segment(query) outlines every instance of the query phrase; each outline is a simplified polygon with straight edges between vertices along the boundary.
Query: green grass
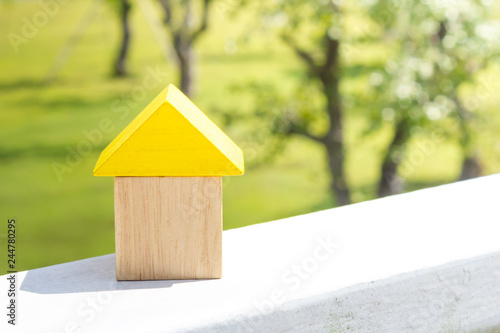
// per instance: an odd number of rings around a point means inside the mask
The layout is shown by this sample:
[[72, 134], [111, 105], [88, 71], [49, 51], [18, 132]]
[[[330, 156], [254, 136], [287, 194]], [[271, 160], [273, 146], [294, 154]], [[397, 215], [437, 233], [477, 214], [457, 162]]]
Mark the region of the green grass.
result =
[[[89, 5], [90, 1], [73, 1], [61, 6], [60, 12], [25, 45], [21, 45], [19, 54], [14, 53], [6, 38], [0, 39], [0, 214], [6, 227], [6, 218], [16, 217], [18, 232], [18, 269], [29, 269], [114, 252], [112, 178], [92, 176], [92, 170], [100, 152], [157, 93], [170, 82], [178, 82], [175, 66], [164, 61], [156, 43], [138, 8], [134, 8], [134, 32], [130, 62], [133, 76], [124, 80], [112, 79], [109, 74], [118, 39], [118, 22], [108, 6], [103, 6], [56, 81], [50, 84], [42, 84], [43, 79], [56, 55]], [[284, 153], [271, 163], [248, 169], [244, 176], [224, 179], [224, 228], [228, 229], [272, 220], [332, 207], [335, 203], [328, 190], [329, 177], [322, 148], [315, 143], [297, 138], [290, 141]], [[267, 80], [286, 90], [295, 82], [301, 67], [297, 60], [269, 35], [255, 34], [233, 54], [226, 54], [224, 46], [244, 30], [242, 20], [234, 21], [216, 11], [213, 15], [213, 27], [198, 45], [198, 80], [195, 101], [215, 122], [221, 121], [215, 109], [243, 104], [238, 96], [232, 95], [228, 88], [231, 84], [251, 80]], [[346, 136], [348, 144], [347, 171], [355, 202], [374, 198], [374, 186], [377, 181], [381, 154], [391, 132], [386, 128], [364, 139], [359, 137], [359, 130], [368, 126], [359, 114], [346, 117]], [[455, 142], [445, 142], [439, 146], [409, 178], [411, 188], [452, 181], [458, 174], [460, 152]], [[83, 133], [99, 128], [99, 121], [108, 118], [113, 127], [82, 159], [58, 180], [53, 163], [65, 163], [69, 149], [75, 149], [89, 140]], [[29, 18], [40, 9], [34, 1], [0, 6], [0, 30], [4, 36], [9, 32], [20, 33], [24, 15]], [[165, 81], [138, 100], [125, 118], [113, 111], [112, 104], [132, 101], [130, 95], [141, 83], [149, 68], [157, 67], [169, 74]], [[494, 139], [485, 139], [482, 143], [486, 174], [500, 169], [499, 148]], [[228, 133], [239, 145], [248, 139], [240, 133], [228, 128]]]

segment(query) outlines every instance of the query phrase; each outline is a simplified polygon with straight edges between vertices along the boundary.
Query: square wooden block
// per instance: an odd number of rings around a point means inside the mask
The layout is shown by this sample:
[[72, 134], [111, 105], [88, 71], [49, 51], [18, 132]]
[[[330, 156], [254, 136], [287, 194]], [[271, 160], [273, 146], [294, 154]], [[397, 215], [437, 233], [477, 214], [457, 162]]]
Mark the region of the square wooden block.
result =
[[218, 177], [115, 177], [115, 236], [116, 258], [116, 276], [118, 280], [200, 279], [205, 278], [220, 278], [222, 271], [222, 178]]

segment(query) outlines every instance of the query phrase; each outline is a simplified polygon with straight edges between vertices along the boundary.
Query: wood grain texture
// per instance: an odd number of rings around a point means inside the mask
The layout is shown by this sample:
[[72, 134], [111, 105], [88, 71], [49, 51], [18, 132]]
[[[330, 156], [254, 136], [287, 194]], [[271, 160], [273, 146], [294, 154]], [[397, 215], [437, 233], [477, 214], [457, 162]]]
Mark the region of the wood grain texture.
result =
[[221, 278], [222, 269], [222, 177], [115, 177], [115, 225], [116, 275], [118, 280], [194, 279], [207, 278]]
[[169, 85], [102, 151], [93, 173], [97, 176], [207, 176], [240, 175], [244, 173], [244, 167], [243, 154], [240, 148], [207, 117], [184, 95], [174, 85]]

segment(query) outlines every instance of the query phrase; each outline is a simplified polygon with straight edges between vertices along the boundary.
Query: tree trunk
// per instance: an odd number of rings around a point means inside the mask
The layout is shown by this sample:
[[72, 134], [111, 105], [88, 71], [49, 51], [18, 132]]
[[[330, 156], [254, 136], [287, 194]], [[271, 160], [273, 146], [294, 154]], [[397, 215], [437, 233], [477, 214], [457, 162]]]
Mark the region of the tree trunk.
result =
[[346, 205], [351, 203], [350, 194], [345, 175], [345, 152], [343, 136], [343, 127], [342, 106], [340, 98], [339, 83], [340, 79], [339, 60], [339, 41], [331, 38], [327, 35], [325, 39], [327, 54], [324, 67], [318, 72], [327, 102], [327, 112], [329, 116], [330, 127], [328, 132], [323, 141], [325, 145], [328, 157], [328, 163], [332, 179], [330, 187], [332, 191], [336, 196], [338, 206]]
[[176, 35], [174, 38], [174, 48], [177, 56], [179, 68], [180, 82], [180, 89], [186, 96], [191, 97], [193, 93], [193, 61], [194, 63], [193, 54], [193, 50], [192, 43], [187, 37], [180, 35]]
[[131, 33], [129, 25], [129, 15], [131, 7], [131, 3], [127, 0], [120, 0], [120, 15], [122, 31], [122, 39], [121, 44], [117, 58], [115, 62], [114, 71], [115, 76], [122, 77], [128, 75], [127, 64], [127, 56], [129, 48], [130, 37]]
[[463, 153], [463, 157], [460, 176], [459, 179], [460, 181], [478, 177], [482, 175], [482, 169], [478, 159], [477, 154], [473, 147], [473, 143], [470, 130], [468, 124], [471, 120], [471, 115], [463, 107], [459, 99], [455, 96], [454, 100], [458, 108], [457, 119], [460, 131], [460, 144], [462, 148]]
[[187, 44], [182, 52], [185, 54], [184, 59], [180, 64], [180, 88], [186, 96], [191, 97], [193, 93], [193, 50], [191, 45]]
[[397, 174], [397, 169], [400, 161], [395, 161], [393, 157], [396, 152], [406, 141], [408, 137], [408, 128], [405, 120], [403, 118], [397, 122], [394, 136], [385, 154], [381, 168], [381, 175], [377, 190], [378, 197], [383, 197], [403, 192], [403, 182]]
[[332, 179], [330, 187], [333, 192], [336, 196], [338, 206], [346, 205], [351, 203], [350, 194], [345, 175], [345, 158], [343, 134], [343, 126], [342, 111], [338, 87], [338, 80], [334, 80], [332, 83], [325, 86], [325, 92], [327, 95], [327, 106], [330, 117], [330, 128], [328, 133], [324, 140], [328, 156], [328, 163]]
[[464, 158], [462, 165], [461, 172], [459, 180], [465, 180], [474, 178], [478, 177], [482, 175], [482, 169], [478, 159], [476, 155], [474, 154], [473, 156], [469, 156]]
[[[350, 192], [346, 181], [344, 169], [344, 160], [343, 145], [342, 141], [337, 140], [333, 138], [326, 138], [325, 143], [326, 149], [328, 157], [328, 162], [329, 168], [332, 178], [330, 186], [331, 191], [335, 194], [338, 206], [346, 205], [351, 203], [350, 196]], [[336, 128], [337, 135], [341, 135], [341, 129]]]

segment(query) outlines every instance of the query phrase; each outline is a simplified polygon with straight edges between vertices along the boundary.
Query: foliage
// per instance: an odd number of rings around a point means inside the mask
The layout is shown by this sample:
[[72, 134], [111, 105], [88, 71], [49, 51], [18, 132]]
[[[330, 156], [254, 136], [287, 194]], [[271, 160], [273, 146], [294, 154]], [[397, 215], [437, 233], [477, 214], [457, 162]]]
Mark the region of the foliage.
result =
[[[454, 1], [431, 1], [361, 0], [357, 2], [337, 1], [307, 1], [295, 0], [266, 2], [260, 8], [261, 21], [265, 28], [277, 34], [303, 62], [306, 75], [299, 88], [286, 97], [275, 97], [275, 101], [282, 101], [283, 120], [287, 125], [284, 133], [297, 133], [316, 140], [323, 137], [312, 129], [314, 123], [324, 124], [325, 112], [330, 118], [334, 117], [327, 106], [304, 101], [301, 93], [305, 86], [323, 90], [316, 82], [323, 81], [325, 75], [337, 76], [341, 82], [340, 95], [334, 98], [342, 100], [340, 114], [362, 109], [370, 124], [360, 135], [371, 134], [390, 122], [395, 128], [395, 135], [387, 148], [380, 174], [389, 173], [388, 178], [396, 177], [398, 165], [405, 156], [406, 146], [416, 134], [428, 136], [437, 129], [446, 128], [445, 135], [458, 141], [463, 148], [464, 164], [475, 156], [474, 136], [482, 130], [478, 126], [480, 97], [460, 94], [461, 87], [477, 85], [476, 75], [491, 64], [499, 50], [500, 25], [493, 18], [492, 2], [471, 0]], [[373, 45], [381, 45], [385, 48], [380, 57], [362, 57], [363, 53], [373, 49]], [[336, 59], [329, 46], [333, 41], [340, 45], [340, 60]], [[338, 74], [332, 73], [325, 65], [329, 62], [339, 62]], [[317, 100], [317, 94], [308, 89], [309, 101]], [[343, 83], [357, 80], [365, 82], [360, 85]], [[490, 84], [486, 89], [491, 94], [493, 88]], [[257, 100], [262, 99], [261, 93], [257, 92]], [[305, 111], [296, 105], [305, 105]], [[262, 115], [257, 109], [255, 115]], [[323, 93], [328, 98], [328, 90]], [[385, 186], [382, 178], [380, 186]]]
[[[386, 105], [380, 117], [376, 117], [379, 121], [389, 118], [403, 119], [409, 123], [408, 127], [418, 131], [431, 129], [442, 125], [444, 118], [452, 118], [455, 122], [455, 130], [450, 133], [460, 136], [468, 135], [472, 131], [470, 121], [475, 118], [474, 112], [480, 106], [467, 103], [467, 97], [459, 94], [461, 85], [474, 84], [476, 74], [495, 60], [493, 56], [499, 51], [499, 24], [488, 18], [489, 4], [485, 1], [466, 0], [460, 1], [409, 1], [399, 2], [388, 0], [378, 2], [373, 6], [365, 4], [372, 17], [384, 30], [384, 41], [393, 47], [396, 51], [385, 64], [384, 68], [373, 72], [370, 77], [370, 82], [374, 95]], [[462, 145], [472, 144], [468, 141]]]

